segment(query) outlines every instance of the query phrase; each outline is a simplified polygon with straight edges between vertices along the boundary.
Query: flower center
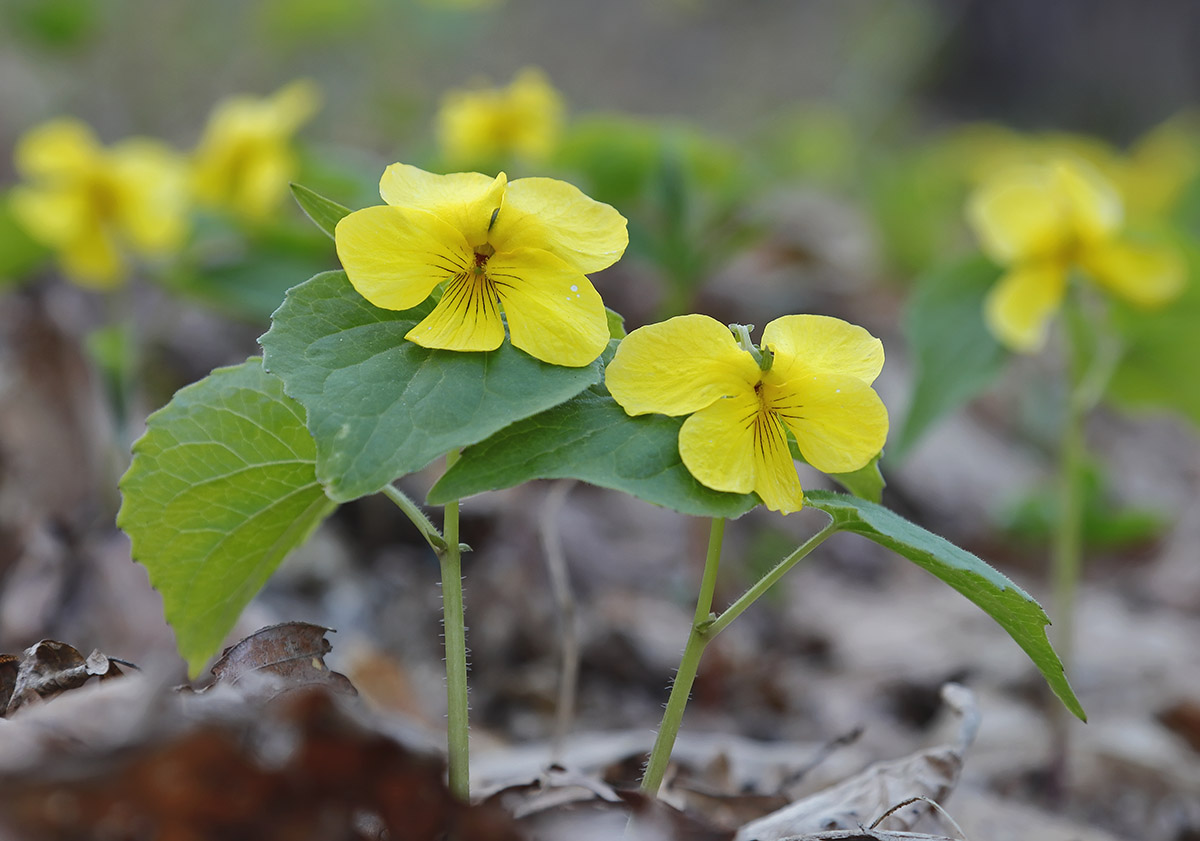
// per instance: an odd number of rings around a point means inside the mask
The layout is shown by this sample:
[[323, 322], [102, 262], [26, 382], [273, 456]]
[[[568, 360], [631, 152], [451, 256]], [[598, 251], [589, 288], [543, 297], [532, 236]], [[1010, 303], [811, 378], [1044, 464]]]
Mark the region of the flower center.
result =
[[489, 244], [485, 243], [474, 250], [474, 263], [472, 270], [475, 276], [481, 276], [485, 274], [487, 261], [495, 252], [494, 248]]

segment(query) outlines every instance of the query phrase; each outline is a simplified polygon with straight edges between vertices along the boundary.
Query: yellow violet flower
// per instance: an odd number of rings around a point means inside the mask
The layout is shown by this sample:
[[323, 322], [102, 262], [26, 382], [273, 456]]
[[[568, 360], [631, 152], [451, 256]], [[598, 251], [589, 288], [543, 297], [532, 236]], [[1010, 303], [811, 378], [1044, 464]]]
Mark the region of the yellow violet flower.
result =
[[811, 315], [792, 315], [773, 320], [763, 332], [761, 349], [751, 345], [748, 328], [737, 325], [726, 326], [705, 315], [685, 315], [635, 330], [622, 340], [606, 371], [606, 384], [614, 399], [631, 415], [654, 413], [676, 416], [689, 415], [678, 434], [681, 461], [698, 481], [714, 490], [737, 493], [755, 492], [770, 509], [790, 514], [803, 506], [803, 490], [789, 449], [788, 432], [792, 434], [806, 462], [825, 473], [847, 473], [863, 468], [882, 450], [888, 430], [887, 410], [871, 386], [885, 362], [882, 344], [862, 328], [836, 318]]
[[153, 257], [178, 249], [186, 233], [186, 195], [183, 165], [178, 156], [165, 145], [146, 138], [131, 138], [105, 149], [87, 125], [73, 118], [59, 118], [33, 128], [19, 140], [15, 152], [15, 169], [28, 182], [12, 189], [11, 204], [15, 217], [33, 238], [57, 252], [64, 274], [84, 288], [112, 289], [126, 280], [128, 252]]
[[507, 88], [484, 88], [450, 91], [445, 97], [437, 118], [437, 133], [444, 157], [454, 165], [468, 165], [517, 158], [536, 163], [548, 158], [558, 144], [564, 120], [564, 106], [560, 94], [551, 86], [542, 72], [535, 68], [524, 68]]
[[526, 178], [508, 182], [504, 172], [493, 178], [477, 173], [433, 174], [399, 162], [387, 168], [379, 186], [386, 205], [362, 209], [342, 218], [335, 230], [336, 250], [351, 283], [370, 303], [385, 309], [406, 310], [418, 305], [444, 284], [441, 298], [433, 311], [407, 334], [407, 338], [425, 347], [464, 351], [490, 351], [500, 346], [505, 336], [505, 317], [512, 344], [544, 362], [577, 368], [593, 362], [605, 348], [609, 335], [603, 301], [584, 273], [596, 272], [618, 261], [628, 243], [625, 219], [611, 206], [594, 201], [570, 184], [549, 178]]
[[1119, 236], [1124, 215], [1120, 195], [1097, 172], [1078, 160], [1061, 159], [1044, 166], [1025, 166], [1007, 169], [975, 191], [968, 202], [968, 216], [987, 255], [1008, 269], [990, 293], [985, 304], [985, 317], [991, 331], [1008, 347], [1023, 352], [1035, 351], [1043, 345], [1050, 319], [1063, 301], [1071, 272], [1077, 269], [1104, 289], [1145, 308], [1164, 304], [1179, 293], [1185, 281], [1183, 263], [1171, 249], [1131, 241]]
[[234, 96], [218, 104], [211, 115], [192, 159], [192, 189], [198, 201], [207, 206], [230, 211], [249, 220], [260, 221], [272, 212], [284, 197], [297, 168], [296, 156], [291, 144], [292, 135], [318, 110], [320, 97], [314, 84], [302, 80], [287, 85], [270, 97]]

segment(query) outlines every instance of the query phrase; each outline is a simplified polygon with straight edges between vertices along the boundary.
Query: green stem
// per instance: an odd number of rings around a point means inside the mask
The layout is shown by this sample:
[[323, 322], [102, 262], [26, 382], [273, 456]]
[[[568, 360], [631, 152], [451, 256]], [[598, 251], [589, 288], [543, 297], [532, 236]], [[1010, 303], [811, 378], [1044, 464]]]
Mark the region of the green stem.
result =
[[434, 551], [440, 553], [445, 550], [447, 544], [441, 533], [432, 522], [416, 504], [413, 500], [393, 485], [386, 485], [382, 491], [410, 520], [418, 529]]
[[725, 524], [724, 518], [714, 518], [711, 522], [709, 544], [694, 619], [651, 754], [641, 784], [641, 792], [656, 797], [661, 785], [697, 671], [700, 658], [711, 636], [708, 631]]
[[[459, 504], [457, 500], [444, 505], [444, 528], [445, 548], [438, 553], [441, 570], [443, 602], [443, 619], [446, 660], [448, 713], [448, 777], [451, 794], [464, 803], [469, 800], [468, 691], [464, 613], [459, 535]], [[459, 458], [456, 450], [446, 454], [447, 470]]]
[[708, 625], [705, 630], [709, 638], [714, 637], [749, 607], [755, 601], [769, 590], [779, 579], [829, 537], [840, 529], [835, 522], [831, 522], [781, 561]]
[[725, 522], [721, 519], [713, 519], [708, 551], [693, 623], [641, 785], [642, 793], [656, 796], [663, 779], [704, 649], [718, 634], [775, 584], [781, 577], [831, 535], [840, 529], [832, 521], [785, 558], [751, 587], [718, 617], [714, 617], [711, 610]]

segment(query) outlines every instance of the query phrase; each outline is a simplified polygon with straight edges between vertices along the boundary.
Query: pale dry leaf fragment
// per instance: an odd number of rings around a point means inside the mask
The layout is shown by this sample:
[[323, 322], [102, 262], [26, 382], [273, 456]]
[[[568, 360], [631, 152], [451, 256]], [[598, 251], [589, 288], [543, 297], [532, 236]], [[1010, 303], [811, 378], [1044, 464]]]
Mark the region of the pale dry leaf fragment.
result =
[[[962, 766], [964, 752], [974, 739], [979, 725], [979, 715], [973, 694], [961, 685], [947, 684], [942, 691], [943, 699], [960, 717], [959, 734], [955, 743], [929, 748], [898, 760], [877, 763], [838, 784], [744, 825], [737, 833], [734, 841], [776, 841], [838, 830], [853, 830], [859, 833], [840, 837], [845, 839], [887, 837], [886, 833], [874, 836], [861, 830], [897, 804], [914, 797], [925, 797], [937, 802], [943, 801], [953, 789]], [[919, 801], [889, 816], [889, 823], [905, 833], [930, 809], [927, 803]]]

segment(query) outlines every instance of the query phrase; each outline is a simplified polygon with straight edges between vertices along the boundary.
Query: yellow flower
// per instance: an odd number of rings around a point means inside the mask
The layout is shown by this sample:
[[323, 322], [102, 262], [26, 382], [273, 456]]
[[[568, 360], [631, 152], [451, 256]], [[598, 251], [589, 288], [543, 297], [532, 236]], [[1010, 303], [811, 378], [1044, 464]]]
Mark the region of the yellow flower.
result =
[[379, 186], [386, 205], [357, 210], [341, 220], [335, 229], [337, 253], [354, 288], [376, 307], [403, 311], [422, 303], [439, 285], [446, 284], [435, 310], [408, 333], [407, 338], [425, 347], [465, 351], [489, 351], [501, 346], [505, 333], [504, 311], [512, 344], [544, 362], [573, 367], [588, 365], [602, 353], [609, 337], [604, 304], [585, 273], [598, 271], [618, 261], [628, 243], [625, 219], [614, 208], [590, 199], [570, 184], [549, 178], [525, 178], [509, 183], [503, 172], [494, 179], [478, 173], [433, 174], [399, 162], [387, 168]]
[[519, 73], [506, 89], [489, 88], [451, 91], [445, 97], [437, 118], [437, 133], [445, 159], [455, 165], [472, 165], [515, 157], [534, 162], [545, 160], [556, 147], [562, 130], [564, 107], [560, 94], [549, 84], [542, 71], [527, 67]]
[[1116, 190], [1095, 171], [1080, 161], [1062, 159], [1045, 166], [1023, 166], [1006, 170], [971, 195], [967, 213], [987, 255], [1008, 268], [985, 302], [985, 316], [990, 329], [1005, 345], [1022, 352], [1036, 351], [1044, 343], [1049, 322], [1065, 295], [1070, 273], [1076, 268], [1103, 288], [1138, 305], [1149, 307], [1163, 304], [1179, 294], [1186, 278], [1180, 257], [1170, 249], [1131, 241], [1119, 236], [1123, 218], [1122, 202]]
[[810, 315], [785, 316], [766, 325], [760, 350], [751, 344], [748, 327], [726, 326], [704, 315], [685, 315], [635, 330], [622, 340], [605, 373], [607, 389], [628, 414], [689, 415], [679, 433], [679, 453], [685, 466], [699, 482], [715, 490], [737, 493], [755, 492], [770, 509], [790, 514], [803, 506], [803, 492], [789, 448], [788, 433], [793, 435], [800, 452], [810, 465], [825, 473], [847, 473], [860, 469], [881, 451], [889, 428], [886, 408], [871, 386], [885, 361], [882, 344], [864, 329], [835, 318]]
[[296, 157], [291, 145], [292, 136], [315, 112], [319, 105], [319, 93], [310, 81], [296, 81], [267, 98], [236, 96], [221, 102], [213, 111], [192, 159], [192, 188], [198, 201], [210, 207], [231, 211], [249, 220], [260, 221], [269, 215], [284, 197], [297, 168]]
[[128, 250], [144, 256], [160, 256], [178, 248], [186, 233], [186, 196], [182, 164], [177, 155], [164, 145], [150, 139], [132, 138], [105, 149], [86, 124], [71, 118], [59, 118], [32, 129], [19, 140], [15, 153], [16, 169], [29, 183], [13, 188], [11, 199], [14, 216], [33, 238], [58, 252], [64, 274], [82, 286], [99, 289], [114, 288], [126, 279]]

